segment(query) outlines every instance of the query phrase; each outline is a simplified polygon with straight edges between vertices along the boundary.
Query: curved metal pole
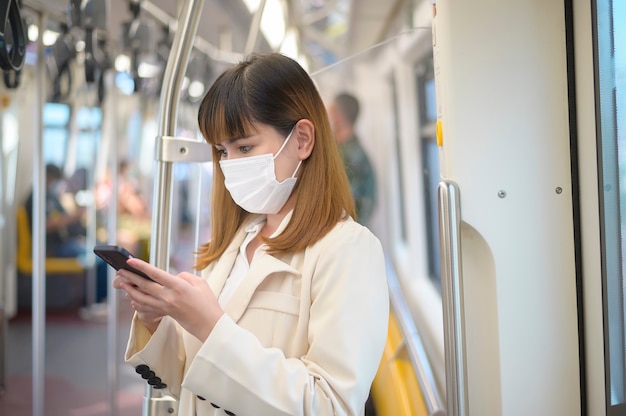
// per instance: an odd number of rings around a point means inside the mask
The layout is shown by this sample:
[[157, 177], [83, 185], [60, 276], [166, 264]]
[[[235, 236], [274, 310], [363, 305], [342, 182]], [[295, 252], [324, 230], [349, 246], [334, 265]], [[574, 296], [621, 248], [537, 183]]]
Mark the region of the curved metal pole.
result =
[[[164, 136], [176, 136], [176, 130], [179, 96], [203, 5], [204, 0], [190, 0], [185, 3], [181, 12], [173, 43], [165, 70], [161, 97], [159, 105], [160, 111], [160, 117], [157, 138], [157, 155], [162, 145], [161, 141]], [[157, 156], [153, 200], [152, 231], [150, 260], [157, 267], [167, 270], [169, 269], [169, 238], [171, 223], [172, 183], [171, 184], [172, 162], [163, 161]]]
[[[202, 38], [197, 35], [194, 39], [194, 47], [214, 60], [219, 62], [230, 63], [235, 63], [243, 59], [243, 54], [234, 52], [230, 50], [225, 50], [221, 49]], [[143, 0], [141, 3], [141, 8], [153, 18], [162, 24], [170, 28], [175, 32], [177, 23], [174, 17], [165, 12], [149, 0]]]
[[442, 181], [438, 186], [440, 243], [442, 272], [442, 292], [444, 327], [447, 403], [449, 416], [464, 416], [468, 415], [465, 351], [464, 310], [461, 261], [460, 224], [460, 204], [458, 187], [455, 183], [448, 181]]
[[[153, 204], [150, 260], [153, 265], [165, 270], [169, 270], [169, 256], [172, 207], [172, 162], [163, 160], [160, 154], [163, 145], [164, 137], [171, 137], [176, 135], [177, 115], [180, 91], [189, 59], [203, 6], [205, 0], [189, 0], [184, 3], [180, 13], [176, 31], [164, 75], [161, 98], [159, 103], [160, 115], [157, 137], [155, 178], [153, 196]], [[153, 397], [154, 387], [147, 385], [142, 414], [146, 416], [157, 415], [173, 415], [177, 408], [174, 398], [164, 400], [160, 397]]]

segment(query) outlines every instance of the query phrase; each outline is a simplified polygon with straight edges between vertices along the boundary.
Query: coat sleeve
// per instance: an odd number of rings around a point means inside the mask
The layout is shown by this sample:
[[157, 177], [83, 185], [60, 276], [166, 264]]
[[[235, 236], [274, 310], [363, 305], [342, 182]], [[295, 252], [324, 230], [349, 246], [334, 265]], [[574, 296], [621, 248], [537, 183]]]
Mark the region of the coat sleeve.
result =
[[279, 348], [264, 348], [254, 334], [240, 327], [226, 315], [221, 318], [189, 366], [183, 385], [194, 393], [235, 414], [276, 415], [360, 415], [379, 364], [387, 335], [389, 305], [383, 252], [379, 241], [365, 228], [352, 221], [340, 225], [319, 243], [315, 250], [317, 258], [307, 268], [312, 274], [308, 334], [308, 351], [301, 357], [287, 358]]
[[131, 325], [130, 335], [125, 355], [126, 361], [135, 367], [146, 364], [152, 372], [165, 384], [164, 393], [179, 399], [185, 363], [185, 351], [182, 339], [182, 329], [171, 317], [164, 317], [152, 336], [135, 315]]

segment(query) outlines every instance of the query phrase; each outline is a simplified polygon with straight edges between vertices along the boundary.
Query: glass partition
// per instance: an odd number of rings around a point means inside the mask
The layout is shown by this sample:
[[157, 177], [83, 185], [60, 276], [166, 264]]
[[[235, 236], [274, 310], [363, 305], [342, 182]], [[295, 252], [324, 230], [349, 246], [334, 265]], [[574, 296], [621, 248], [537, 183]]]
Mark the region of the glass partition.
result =
[[609, 0], [599, 0], [596, 4], [596, 38], [597, 44], [596, 69], [598, 74], [599, 130], [601, 153], [601, 203], [602, 207], [604, 323], [606, 368], [606, 388], [607, 416], [623, 414], [626, 409], [626, 333], [625, 329], [626, 313], [624, 301], [625, 292], [624, 265], [626, 226], [626, 126], [626, 77], [626, 28], [622, 23], [626, 18], [626, 4]]

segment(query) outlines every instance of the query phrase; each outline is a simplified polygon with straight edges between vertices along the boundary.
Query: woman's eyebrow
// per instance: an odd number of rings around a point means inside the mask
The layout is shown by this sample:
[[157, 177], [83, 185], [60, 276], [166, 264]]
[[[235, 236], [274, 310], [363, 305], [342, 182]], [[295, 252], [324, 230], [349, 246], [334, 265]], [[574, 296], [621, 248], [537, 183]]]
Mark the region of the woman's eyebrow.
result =
[[227, 139], [219, 143], [217, 143], [213, 146], [218, 146], [223, 147], [225, 143], [226, 144], [230, 145], [239, 141], [247, 139], [249, 137], [235, 137], [237, 138], [233, 138]]
[[230, 144], [234, 143], [238, 141], [247, 140], [245, 139], [249, 139], [253, 136], [248, 136], [244, 137], [241, 137], [231, 138], [226, 141]]

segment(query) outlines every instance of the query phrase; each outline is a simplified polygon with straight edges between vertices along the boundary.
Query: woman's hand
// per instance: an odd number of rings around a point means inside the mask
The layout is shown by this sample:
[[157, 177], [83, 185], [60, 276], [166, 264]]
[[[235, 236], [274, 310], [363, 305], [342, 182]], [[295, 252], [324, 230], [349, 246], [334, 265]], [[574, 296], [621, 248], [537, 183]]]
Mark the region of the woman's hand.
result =
[[131, 301], [131, 306], [138, 312], [138, 317], [150, 332], [154, 332], [163, 316], [169, 315], [179, 323], [182, 327], [195, 336], [201, 341], [205, 341], [219, 319], [224, 313], [211, 289], [205, 280], [190, 273], [184, 272], [174, 276], [139, 259], [134, 258], [127, 261], [129, 265], [147, 274], [153, 281], [144, 278], [124, 269], [119, 270], [118, 274], [113, 283], [115, 288], [124, 290]]

